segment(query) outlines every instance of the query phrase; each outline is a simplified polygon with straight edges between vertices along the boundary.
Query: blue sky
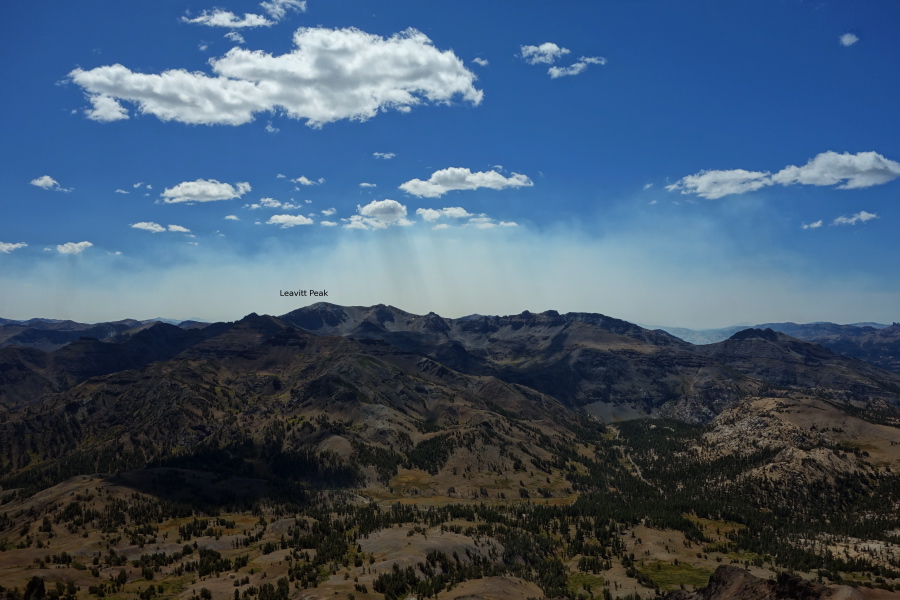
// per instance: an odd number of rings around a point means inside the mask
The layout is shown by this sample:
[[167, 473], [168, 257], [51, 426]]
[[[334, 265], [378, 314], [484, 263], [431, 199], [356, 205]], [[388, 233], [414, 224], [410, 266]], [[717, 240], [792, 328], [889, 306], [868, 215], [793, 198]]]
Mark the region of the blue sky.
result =
[[0, 223], [0, 317], [52, 317], [91, 321], [147, 317], [236, 319], [250, 312], [282, 314], [314, 299], [285, 298], [280, 290], [328, 290], [328, 301], [348, 305], [391, 304], [412, 312], [455, 316], [548, 310], [599, 312], [642, 323], [701, 328], [762, 321], [897, 321], [900, 307], [900, 247], [896, 233], [900, 187], [900, 36], [900, 7], [893, 1], [627, 2], [622, 0], [571, 2], [230, 1], [16, 2], [4, 21], [0, 134], [2, 207]]

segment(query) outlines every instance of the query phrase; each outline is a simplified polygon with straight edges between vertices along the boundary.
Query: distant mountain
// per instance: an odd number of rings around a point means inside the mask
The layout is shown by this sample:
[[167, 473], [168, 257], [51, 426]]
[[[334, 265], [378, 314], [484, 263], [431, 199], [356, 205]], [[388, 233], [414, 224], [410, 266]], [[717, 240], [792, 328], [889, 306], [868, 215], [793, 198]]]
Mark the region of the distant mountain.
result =
[[[900, 374], [900, 324], [887, 325], [874, 323], [860, 323], [849, 325], [842, 325], [826, 322], [803, 324], [789, 322], [754, 325], [754, 329], [771, 329], [804, 341], [820, 344], [838, 354], [863, 360], [881, 368]], [[698, 345], [715, 343], [729, 338], [746, 327], [735, 326], [726, 328], [707, 330], [697, 330], [663, 327], [661, 329], [681, 339]]]
[[181, 322], [162, 318], [143, 320], [125, 319], [117, 321], [92, 324], [80, 323], [73, 321], [36, 318], [23, 321], [0, 319], [0, 348], [11, 346], [39, 349], [45, 351], [54, 351], [82, 338], [89, 338], [101, 341], [120, 341], [157, 323], [165, 323], [185, 328], [194, 328], [208, 325], [198, 321], [189, 321]]

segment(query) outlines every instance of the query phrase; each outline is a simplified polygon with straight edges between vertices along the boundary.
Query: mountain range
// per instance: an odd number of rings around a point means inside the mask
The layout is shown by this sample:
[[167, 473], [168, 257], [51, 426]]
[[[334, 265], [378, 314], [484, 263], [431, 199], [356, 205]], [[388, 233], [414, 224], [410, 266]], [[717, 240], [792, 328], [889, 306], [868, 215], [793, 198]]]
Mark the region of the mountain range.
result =
[[[427, 538], [460, 526], [454, 518], [392, 512], [395, 502], [428, 507], [488, 504], [474, 519], [488, 528], [463, 535], [471, 559], [465, 580], [503, 576], [536, 583], [547, 597], [585, 593], [578, 585], [603, 582], [606, 591], [672, 590], [671, 581], [706, 586], [719, 561], [739, 562], [759, 578], [776, 569], [797, 570], [834, 585], [864, 581], [884, 587], [900, 586], [900, 475], [900, 374], [770, 328], [745, 328], [716, 343], [694, 345], [670, 334], [599, 314], [547, 312], [448, 319], [433, 313], [418, 316], [390, 306], [348, 307], [319, 302], [276, 317], [254, 313], [230, 323], [120, 321], [92, 326], [50, 321], [3, 323], [5, 342], [0, 357], [0, 546], [21, 551], [20, 565], [34, 564], [40, 544], [54, 544], [53, 538], [34, 534], [39, 515], [63, 520], [65, 505], [40, 499], [51, 493], [96, 497], [90, 485], [116, 498], [126, 488], [171, 504], [155, 518], [179, 527], [183, 502], [211, 515], [241, 507], [269, 515], [293, 511], [321, 521], [324, 498], [353, 525], [353, 544], [385, 561], [404, 554], [405, 537], [380, 546], [366, 542], [359, 525], [377, 514], [413, 537], [421, 529]], [[429, 578], [436, 577], [425, 563], [406, 580], [408, 594]], [[100, 532], [81, 526], [87, 542], [65, 542], [89, 555]], [[354, 576], [386, 589], [388, 582], [362, 570]], [[91, 511], [112, 510], [112, 500], [93, 499]], [[353, 490], [357, 497], [316, 496], [330, 490]], [[582, 537], [558, 533], [568, 518]], [[896, 326], [870, 330], [866, 335], [889, 334]], [[434, 548], [425, 544], [418, 555], [423, 561]], [[502, 561], [484, 548], [506, 551]], [[557, 534], [546, 538], [550, 518]], [[226, 575], [220, 591], [231, 595]], [[121, 541], [121, 551], [139, 551]], [[356, 552], [337, 560], [357, 561]]]

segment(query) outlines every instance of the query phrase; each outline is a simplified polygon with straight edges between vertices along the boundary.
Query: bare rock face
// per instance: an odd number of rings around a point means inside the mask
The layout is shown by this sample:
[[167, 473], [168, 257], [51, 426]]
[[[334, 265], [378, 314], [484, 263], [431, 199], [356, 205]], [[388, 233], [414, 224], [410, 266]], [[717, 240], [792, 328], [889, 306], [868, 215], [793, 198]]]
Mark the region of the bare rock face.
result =
[[776, 580], [766, 580], [754, 576], [744, 569], [729, 565], [721, 565], [713, 574], [706, 589], [691, 592], [679, 591], [665, 596], [669, 600], [818, 600], [832, 597], [833, 590], [823, 585], [786, 573], [781, 573]]

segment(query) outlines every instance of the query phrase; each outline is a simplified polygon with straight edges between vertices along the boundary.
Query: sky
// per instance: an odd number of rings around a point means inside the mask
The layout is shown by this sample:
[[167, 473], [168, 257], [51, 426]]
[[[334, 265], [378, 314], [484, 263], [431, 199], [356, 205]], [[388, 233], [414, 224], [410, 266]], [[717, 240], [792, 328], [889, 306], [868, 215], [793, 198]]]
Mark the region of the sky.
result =
[[0, 318], [44, 317], [94, 322], [131, 318], [235, 320], [251, 312], [278, 315], [320, 300], [343, 305], [389, 304], [416, 314], [513, 314], [548, 310], [594, 312], [645, 324], [709, 328], [739, 323], [900, 321], [900, 110], [900, 4], [892, 0], [649, 1], [645, 0], [442, 2], [363, 0], [96, 0], [89, 3], [12, 1], [5, 9], [0, 70]]

